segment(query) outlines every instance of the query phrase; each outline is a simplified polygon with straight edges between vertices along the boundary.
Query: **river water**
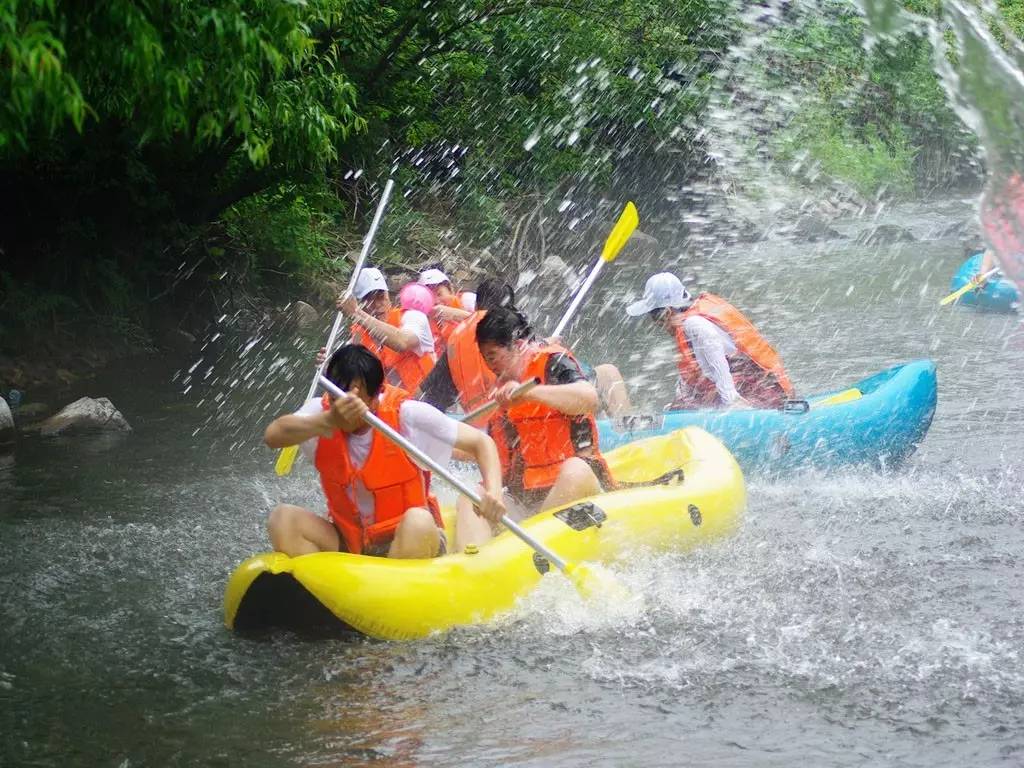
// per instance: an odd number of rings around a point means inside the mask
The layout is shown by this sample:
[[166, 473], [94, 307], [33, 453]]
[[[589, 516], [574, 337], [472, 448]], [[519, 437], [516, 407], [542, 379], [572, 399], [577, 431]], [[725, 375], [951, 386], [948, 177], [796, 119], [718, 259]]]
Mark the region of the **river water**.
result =
[[[127, 439], [24, 441], [0, 469], [0, 535], [7, 555], [0, 582], [0, 765], [236, 765], [259, 766], [616, 765], [790, 766], [798, 759], [814, 765], [962, 766], [1024, 763], [1024, 538], [1022, 422], [1024, 346], [1016, 320], [936, 305], [963, 254], [952, 239], [864, 249], [845, 239], [812, 245], [773, 240], [671, 265], [744, 308], [778, 347], [800, 391], [837, 387], [899, 361], [930, 356], [939, 364], [940, 400], [932, 431], [907, 468], [895, 475], [861, 471], [749, 482], [749, 513], [735, 538], [684, 556], [635, 553], [615, 568], [645, 602], [633, 612], [582, 605], [568, 582], [551, 574], [512, 616], [499, 623], [407, 645], [276, 635], [252, 639], [231, 634], [222, 626], [221, 597], [228, 574], [245, 556], [265, 549], [264, 516], [277, 498], [319, 505], [308, 466], [279, 481], [272, 473], [273, 456], [253, 441], [272, 411], [264, 393], [216, 399], [183, 390], [179, 361], [148, 359], [121, 366], [97, 382], [91, 394], [110, 396], [137, 428]], [[622, 322], [621, 306], [658, 264], [619, 261], [609, 271], [578, 327], [601, 329], [579, 342], [590, 360], [612, 359], [650, 393], [666, 391], [672, 369], [649, 364], [647, 350], [664, 342], [642, 325]], [[966, 202], [953, 200], [882, 215], [925, 238], [970, 212]], [[869, 227], [868, 220], [839, 223], [847, 236]], [[308, 369], [294, 374], [298, 401]], [[211, 420], [228, 402], [232, 418]], [[656, 407], [659, 394], [637, 397]]]

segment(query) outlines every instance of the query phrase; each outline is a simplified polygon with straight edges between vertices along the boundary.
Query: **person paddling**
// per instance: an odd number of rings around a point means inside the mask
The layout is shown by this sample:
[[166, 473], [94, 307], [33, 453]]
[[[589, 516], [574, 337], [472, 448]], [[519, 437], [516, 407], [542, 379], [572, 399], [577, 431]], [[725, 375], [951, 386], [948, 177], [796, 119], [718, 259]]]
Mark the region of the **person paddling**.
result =
[[[515, 292], [511, 285], [497, 278], [485, 278], [479, 285], [475, 294], [476, 311], [453, 330], [437, 363], [423, 383], [417, 397], [445, 412], [457, 402], [466, 413], [484, 403], [495, 383], [495, 378], [480, 355], [475, 336], [476, 325], [488, 309], [503, 307], [515, 310]], [[602, 409], [614, 418], [632, 413], [632, 408], [622, 375], [614, 364], [603, 364], [593, 367], [578, 361], [586, 379], [597, 388]], [[556, 344], [560, 339], [551, 339]]]
[[710, 293], [701, 293], [694, 301], [677, 276], [670, 273], [658, 273], [648, 279], [642, 299], [629, 305], [626, 312], [631, 317], [647, 316], [666, 330], [677, 344], [679, 377], [676, 397], [669, 409], [716, 408], [778, 408], [794, 396], [794, 389], [779, 356], [754, 326], [740, 311], [723, 299]]
[[[508, 308], [489, 309], [476, 326], [475, 339], [487, 368], [496, 376], [496, 386], [490, 395], [501, 407], [487, 426], [498, 447], [506, 488], [525, 515], [599, 493], [614, 486], [608, 467], [600, 453], [594, 414], [598, 407], [598, 395], [594, 386], [587, 381], [569, 350], [563, 347], [535, 340], [524, 315]], [[541, 384], [524, 393], [516, 393], [521, 381], [537, 377]]]
[[435, 302], [431, 316], [431, 328], [434, 334], [436, 354], [440, 357], [452, 332], [458, 324], [469, 317], [476, 309], [476, 294], [468, 291], [456, 292], [449, 277], [441, 269], [431, 268], [421, 273], [418, 282], [432, 292]]
[[338, 551], [398, 558], [427, 558], [445, 554], [447, 545], [438, 505], [430, 490], [430, 475], [419, 467], [398, 447], [368, 426], [363, 417], [367, 411], [375, 414], [442, 466], [453, 456], [476, 463], [482, 476], [481, 505], [478, 511], [462, 496], [457, 503], [455, 552], [491, 537], [491, 526], [505, 514], [499, 456], [494, 441], [483, 432], [453, 420], [425, 403], [414, 401], [404, 391], [385, 383], [382, 362], [364, 346], [351, 344], [339, 348], [330, 359], [324, 375], [346, 392], [346, 397], [310, 399], [298, 412], [278, 417], [266, 428], [265, 443], [273, 449], [297, 445], [316, 466], [327, 502], [328, 520], [301, 506], [280, 503], [273, 508], [267, 525], [273, 548], [292, 557], [322, 551]]
[[[384, 367], [387, 380], [390, 384], [401, 387], [410, 393], [415, 392], [433, 367], [435, 360], [434, 338], [427, 315], [418, 309], [394, 307], [385, 278], [379, 269], [368, 267], [361, 270], [351, 295], [338, 297], [337, 309], [353, 320], [352, 342], [364, 345], [379, 357]], [[328, 350], [321, 350], [323, 356]]]
[[456, 326], [449, 335], [445, 348], [434, 367], [422, 384], [417, 397], [443, 411], [450, 409], [458, 402], [465, 414], [483, 404], [495, 386], [496, 378], [484, 362], [476, 343], [476, 326], [489, 310], [503, 307], [514, 308], [515, 296], [513, 288], [503, 280], [488, 278], [480, 282], [476, 292], [476, 311]]

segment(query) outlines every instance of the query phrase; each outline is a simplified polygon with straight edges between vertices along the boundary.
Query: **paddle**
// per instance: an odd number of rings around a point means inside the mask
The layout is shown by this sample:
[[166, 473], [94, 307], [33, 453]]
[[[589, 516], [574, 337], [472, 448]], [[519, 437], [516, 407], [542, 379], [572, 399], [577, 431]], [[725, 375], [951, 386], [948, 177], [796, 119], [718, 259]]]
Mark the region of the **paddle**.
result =
[[[355, 265], [346, 290], [346, 295], [352, 293], [359, 275], [365, 263], [378, 227], [381, 220], [394, 186], [394, 180], [388, 179], [384, 188], [370, 227], [364, 239], [362, 248]], [[327, 352], [324, 363], [318, 366], [305, 400], [309, 399], [316, 393], [319, 377], [330, 355], [340, 328], [344, 313], [338, 312], [335, 319], [325, 348]], [[280, 476], [288, 475], [291, 471], [298, 452], [298, 446], [291, 446], [280, 451], [275, 466], [276, 473]]]
[[[590, 597], [597, 594], [599, 585], [606, 593], [608, 589], [607, 579], [599, 579], [584, 565], [565, 561], [535, 539], [505, 514], [500, 521], [518, 537], [536, 552], [553, 564], [568, 577], [584, 597]], [[374, 414], [368, 411], [365, 417], [370, 426], [381, 433], [408, 453], [420, 465], [441, 478], [452, 488], [463, 495], [478, 507], [482, 503], [479, 495], [450, 473], [447, 468], [440, 465]], [[325, 376], [319, 374], [318, 383], [336, 397], [345, 396], [345, 392]]]
[[[602, 254], [585, 281], [577, 292], [550, 338], [559, 338], [574, 315], [596, 280], [605, 263], [610, 263], [617, 257], [633, 232], [637, 228], [639, 221], [637, 209], [631, 201], [627, 203], [603, 246]], [[468, 423], [495, 410], [499, 406], [491, 401], [459, 418], [463, 422]], [[531, 382], [525, 382], [514, 392], [513, 397], [523, 394], [541, 382], [537, 379], [535, 384]]]
[[577, 292], [570, 305], [554, 330], [552, 337], [560, 337], [566, 327], [599, 275], [605, 264], [613, 261], [618, 255], [639, 223], [638, 211], [632, 202], [628, 201], [605, 243], [601, 255], [583, 284]]
[[[491, 413], [499, 407], [496, 401], [491, 400], [466, 414], [455, 418], [456, 420], [469, 423]], [[523, 383], [513, 391], [511, 397], [516, 398], [528, 392], [541, 383], [539, 377], [536, 377]]]
[[940, 306], [945, 306], [955, 301], [965, 294], [972, 290], [977, 289], [984, 285], [987, 281], [997, 274], [999, 270], [997, 267], [985, 273], [974, 277], [967, 284], [943, 298], [940, 302]]

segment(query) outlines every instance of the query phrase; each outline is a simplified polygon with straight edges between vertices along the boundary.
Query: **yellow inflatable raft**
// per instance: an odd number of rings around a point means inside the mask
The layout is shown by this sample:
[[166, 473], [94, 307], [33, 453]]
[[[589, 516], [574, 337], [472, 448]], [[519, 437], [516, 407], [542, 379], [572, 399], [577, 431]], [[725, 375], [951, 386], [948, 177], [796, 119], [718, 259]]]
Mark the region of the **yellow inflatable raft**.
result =
[[[415, 639], [458, 626], [481, 623], [511, 608], [519, 597], [531, 590], [551, 565], [507, 530], [473, 552], [453, 554], [429, 560], [399, 560], [342, 553], [321, 553], [292, 558], [279, 553], [258, 554], [239, 565], [227, 584], [224, 609], [227, 628], [241, 630], [278, 626], [300, 628], [332, 626], [387, 640]], [[723, 444], [702, 429], [693, 427], [629, 444], [605, 454], [614, 475], [623, 488], [536, 515], [523, 523], [525, 529], [565, 560], [579, 562], [609, 561], [628, 547], [639, 545], [664, 549], [682, 549], [732, 532], [745, 508], [745, 488], [740, 468]]]

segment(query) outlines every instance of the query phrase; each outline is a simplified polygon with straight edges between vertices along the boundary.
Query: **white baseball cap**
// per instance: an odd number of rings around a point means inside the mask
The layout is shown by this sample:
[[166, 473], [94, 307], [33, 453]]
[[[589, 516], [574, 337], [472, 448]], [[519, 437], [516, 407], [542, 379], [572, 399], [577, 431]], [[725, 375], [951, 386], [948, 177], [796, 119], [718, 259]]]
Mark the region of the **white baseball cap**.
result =
[[428, 286], [437, 285], [443, 283], [452, 283], [447, 275], [439, 269], [433, 268], [424, 271], [420, 276], [418, 282], [423, 285]]
[[644, 294], [642, 299], [629, 305], [626, 311], [629, 316], [636, 317], [646, 314], [656, 309], [673, 308], [682, 308], [692, 303], [692, 298], [678, 277], [670, 273], [659, 273], [650, 277], [645, 284]]
[[383, 274], [379, 269], [371, 267], [365, 267], [360, 271], [355, 284], [353, 292], [356, 298], [361, 300], [369, 293], [380, 290], [388, 291], [387, 283]]

